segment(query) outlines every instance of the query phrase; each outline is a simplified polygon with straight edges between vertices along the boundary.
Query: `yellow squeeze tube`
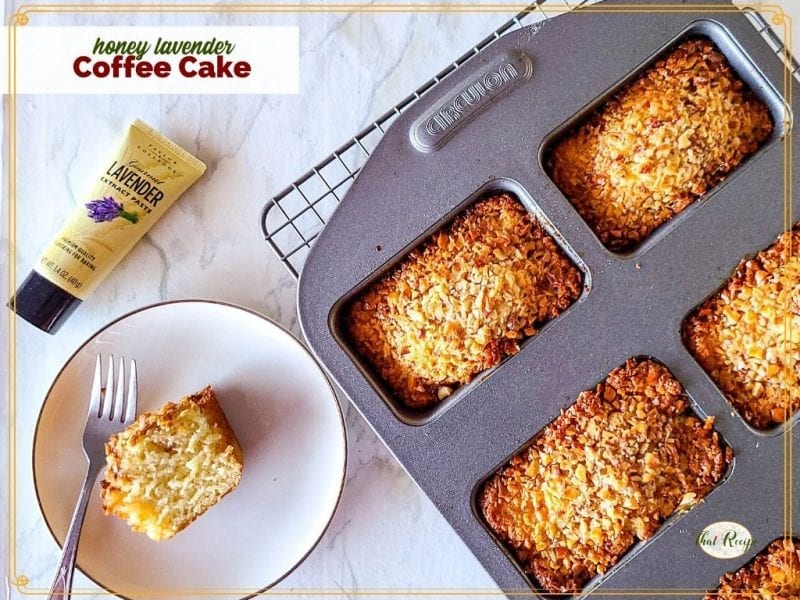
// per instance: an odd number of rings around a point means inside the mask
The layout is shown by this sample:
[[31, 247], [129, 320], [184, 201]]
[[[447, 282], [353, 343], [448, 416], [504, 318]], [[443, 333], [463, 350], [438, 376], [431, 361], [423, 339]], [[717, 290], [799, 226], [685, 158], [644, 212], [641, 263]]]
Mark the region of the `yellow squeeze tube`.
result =
[[9, 304], [16, 313], [44, 331], [54, 333], [81, 301], [87, 298], [140, 239], [169, 208], [207, 169], [204, 163], [139, 119], [132, 123], [117, 150], [108, 160], [85, 198], [72, 212], [50, 243], [45, 249]]

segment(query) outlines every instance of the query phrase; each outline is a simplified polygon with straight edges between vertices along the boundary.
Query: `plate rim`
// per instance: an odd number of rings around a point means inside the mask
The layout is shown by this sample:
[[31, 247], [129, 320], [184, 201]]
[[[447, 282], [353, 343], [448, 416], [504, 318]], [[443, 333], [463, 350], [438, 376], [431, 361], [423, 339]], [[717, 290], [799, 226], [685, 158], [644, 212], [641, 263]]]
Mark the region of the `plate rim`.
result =
[[[243, 596], [238, 600], [248, 600], [265, 593], [293, 573], [309, 556], [317, 547], [329, 528], [340, 505], [347, 477], [348, 457], [348, 438], [346, 424], [342, 407], [328, 374], [317, 357], [298, 337], [274, 319], [258, 311], [233, 302], [200, 298], [186, 298], [184, 299], [168, 300], [151, 303], [129, 311], [111, 320], [96, 330], [86, 338], [64, 362], [50, 383], [39, 408], [34, 428], [34, 433], [31, 445], [30, 466], [34, 491], [39, 511], [49, 532], [59, 549], [63, 552], [63, 544], [55, 534], [43, 507], [36, 472], [36, 450], [42, 416], [53, 389], [67, 367], [83, 349], [99, 335], [126, 318], [145, 311], [174, 304], [202, 304], [215, 305], [242, 311], [267, 322], [289, 336], [313, 362], [331, 393], [338, 414], [343, 446], [343, 459], [341, 480], [331, 514], [317, 537], [306, 551], [289, 569], [265, 586]], [[75, 567], [78, 571], [102, 590], [124, 600], [132, 600], [131, 598], [113, 590], [90, 575], [78, 565], [76, 555]], [[217, 592], [224, 590], [213, 590]]]

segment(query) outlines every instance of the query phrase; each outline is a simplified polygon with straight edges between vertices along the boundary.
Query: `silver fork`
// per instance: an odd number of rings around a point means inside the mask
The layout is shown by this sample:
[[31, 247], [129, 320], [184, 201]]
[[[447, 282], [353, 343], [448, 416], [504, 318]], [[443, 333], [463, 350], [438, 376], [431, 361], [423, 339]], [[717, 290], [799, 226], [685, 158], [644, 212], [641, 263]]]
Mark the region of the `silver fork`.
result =
[[102, 387], [102, 359], [98, 354], [94, 375], [87, 419], [83, 437], [83, 452], [89, 463], [85, 480], [64, 542], [62, 554], [48, 598], [52, 600], [65, 600], [71, 597], [72, 582], [80, 534], [91, 492], [98, 475], [105, 464], [104, 445], [111, 435], [118, 432], [133, 422], [136, 416], [138, 391], [136, 365], [135, 361], [131, 359], [128, 391], [125, 395], [125, 359], [120, 359], [118, 376], [115, 387], [114, 366], [114, 356], [109, 357], [106, 385]]

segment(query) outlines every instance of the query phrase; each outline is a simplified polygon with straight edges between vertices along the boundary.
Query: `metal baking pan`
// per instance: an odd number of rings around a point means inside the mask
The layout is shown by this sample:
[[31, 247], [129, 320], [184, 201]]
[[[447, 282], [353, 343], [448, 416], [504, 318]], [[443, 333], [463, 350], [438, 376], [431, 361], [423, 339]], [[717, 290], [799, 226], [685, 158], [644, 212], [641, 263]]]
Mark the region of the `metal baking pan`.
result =
[[[794, 460], [798, 460], [796, 414], [788, 426], [764, 432], [749, 428], [682, 344], [681, 323], [688, 314], [726, 281], [741, 258], [768, 247], [785, 227], [785, 142], [797, 138], [790, 121], [797, 103], [785, 104], [786, 67], [745, 17], [728, 2], [706, 3], [702, 12], [688, 10], [677, 0], [646, 11], [614, 10], [631, 4], [612, 1], [552, 20], [536, 32], [526, 28], [504, 36], [400, 115], [388, 130], [309, 253], [298, 287], [299, 322], [311, 347], [362, 414], [504, 590], [530, 593], [533, 584], [482, 523], [474, 499], [478, 486], [577, 398], [631, 356], [650, 356], [666, 365], [684, 386], [697, 413], [716, 416], [715, 427], [735, 454], [726, 478], [695, 508], [669, 519], [649, 541], [638, 543], [606, 574], [591, 581], [581, 594], [660, 596], [687, 598], [687, 590], [714, 590], [721, 575], [739, 568], [784, 531], [785, 509], [800, 513], [800, 495], [794, 494], [792, 507], [784, 506], [784, 453], [791, 435]], [[539, 216], [585, 274], [590, 285], [579, 302], [549, 324], [516, 354], [454, 395], [432, 414], [418, 418], [400, 411], [341, 337], [337, 319], [342, 305], [453, 216], [469, 200], [490, 189], [510, 189]], [[744, 81], [769, 105], [777, 127], [773, 138], [715, 189], [659, 229], [631, 253], [608, 252], [546, 174], [541, 160], [549, 142], [679, 39], [697, 33], [711, 38]], [[695, 542], [703, 527], [722, 520], [739, 522], [750, 530], [756, 543], [740, 558], [723, 561], [704, 554]], [[491, 78], [494, 87], [477, 106], [464, 107], [458, 119], [435, 121], [467, 86]], [[800, 201], [792, 199], [792, 213], [799, 214]]]

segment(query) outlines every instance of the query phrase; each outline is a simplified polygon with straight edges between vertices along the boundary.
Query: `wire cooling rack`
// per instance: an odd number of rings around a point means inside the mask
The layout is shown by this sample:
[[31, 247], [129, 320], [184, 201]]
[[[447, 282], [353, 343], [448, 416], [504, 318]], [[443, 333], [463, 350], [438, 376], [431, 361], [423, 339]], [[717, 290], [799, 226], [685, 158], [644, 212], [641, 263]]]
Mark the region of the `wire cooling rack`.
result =
[[[507, 33], [523, 27], [542, 24], [558, 15], [576, 10], [598, 0], [576, 0], [559, 3], [565, 10], [561, 13], [541, 10], [547, 0], [538, 0], [471, 48], [391, 109], [385, 113], [280, 192], [267, 201], [261, 213], [261, 227], [266, 241], [289, 272], [297, 278], [311, 246], [324, 227], [387, 129], [396, 118], [442, 81]], [[752, 8], [741, 8], [747, 18], [787, 66], [794, 78], [800, 81], [800, 65], [791, 54], [763, 16]]]

